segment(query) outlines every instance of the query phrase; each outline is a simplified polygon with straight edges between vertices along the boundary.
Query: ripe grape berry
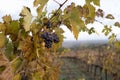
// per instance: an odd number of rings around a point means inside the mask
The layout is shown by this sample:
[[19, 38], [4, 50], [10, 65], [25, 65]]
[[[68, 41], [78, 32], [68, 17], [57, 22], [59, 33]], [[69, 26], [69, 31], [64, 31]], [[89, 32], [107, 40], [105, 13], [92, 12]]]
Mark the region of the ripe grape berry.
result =
[[41, 34], [41, 38], [43, 38], [45, 43], [45, 47], [50, 48], [52, 47], [53, 39], [54, 41], [52, 34], [49, 32], [43, 32], [45, 33]]
[[54, 43], [58, 43], [59, 41], [59, 36], [58, 38], [57, 34], [53, 33], [54, 41]]
[[58, 38], [57, 34], [48, 32], [43, 32], [45, 33], [41, 34], [41, 38], [43, 38], [45, 43], [45, 47], [47, 48], [51, 48], [53, 43], [54, 41], [54, 43], [58, 43], [59, 41], [59, 36]]

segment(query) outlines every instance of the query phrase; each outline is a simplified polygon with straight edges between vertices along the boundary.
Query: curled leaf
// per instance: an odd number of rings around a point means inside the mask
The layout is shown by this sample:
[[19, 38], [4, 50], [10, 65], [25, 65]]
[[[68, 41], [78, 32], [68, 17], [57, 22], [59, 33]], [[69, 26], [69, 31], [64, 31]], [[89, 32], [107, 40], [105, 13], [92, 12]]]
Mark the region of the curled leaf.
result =
[[25, 31], [29, 31], [30, 30], [30, 26], [32, 18], [32, 15], [30, 9], [28, 7], [24, 7], [21, 12], [20, 15], [23, 16], [23, 25], [25, 26], [23, 26], [25, 30]]
[[11, 22], [7, 27], [6, 33], [9, 34], [17, 34], [19, 31], [20, 26], [18, 21], [16, 20], [17, 21], [14, 20], [12, 21]]
[[90, 34], [95, 33], [95, 31], [94, 27], [93, 27], [89, 29], [88, 33]]
[[9, 23], [11, 20], [12, 22], [12, 19], [10, 15], [5, 15], [7, 16], [3, 16], [2, 18], [4, 22]]
[[109, 14], [105, 17], [108, 19], [115, 19], [113, 15], [111, 14]]
[[120, 28], [120, 23], [119, 22], [115, 22], [114, 26], [116, 26]]
[[96, 12], [96, 16], [99, 17], [103, 17], [104, 15], [104, 13], [102, 9], [98, 9]]

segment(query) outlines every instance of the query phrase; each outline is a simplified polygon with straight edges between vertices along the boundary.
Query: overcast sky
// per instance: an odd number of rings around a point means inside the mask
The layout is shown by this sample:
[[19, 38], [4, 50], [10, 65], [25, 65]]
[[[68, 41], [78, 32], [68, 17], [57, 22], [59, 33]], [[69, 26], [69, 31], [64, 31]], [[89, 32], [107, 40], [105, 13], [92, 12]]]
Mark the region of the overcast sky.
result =
[[[33, 4], [32, 6], [34, 0], [0, 0], [0, 21], [2, 20], [2, 16], [7, 15], [5, 14], [9, 14], [14, 18], [12, 19], [17, 19], [19, 18], [19, 14], [21, 11], [23, 6], [27, 6], [27, 7], [31, 8], [31, 11], [34, 16], [36, 16], [35, 8], [33, 6]], [[114, 15], [116, 19], [111, 21], [112, 20], [101, 19], [99, 18], [98, 20], [106, 24], [112, 25], [115, 21], [120, 21], [120, 0], [101, 0], [101, 7], [99, 7], [105, 11], [105, 14], [110, 13]], [[87, 33], [80, 33], [79, 38], [79, 40], [83, 40], [90, 39], [88, 40], [103, 39], [107, 39], [107, 37], [106, 37], [101, 33], [100, 33], [103, 27], [103, 25], [99, 24], [101, 23], [96, 22], [93, 24], [87, 26], [91, 27], [89, 26], [95, 26], [96, 30], [99, 30], [97, 31], [101, 34], [97, 35], [99, 34], [93, 34], [89, 36]], [[64, 27], [66, 26], [62, 26], [66, 32], [64, 34], [66, 38], [66, 40], [75, 40], [73, 34], [66, 28]], [[47, 6], [49, 13], [51, 10], [56, 8], [60, 6], [53, 1], [54, 0], [49, 0], [49, 4], [48, 2]], [[77, 4], [83, 5], [84, 4], [84, 0], [68, 0], [68, 1], [65, 6], [62, 7], [64, 8], [73, 1]], [[114, 29], [114, 33], [115, 31], [118, 35], [120, 31], [119, 31], [120, 29], [115, 29], [117, 28], [113, 27]], [[65, 1], [66, 0], [56, 0], [61, 3]]]

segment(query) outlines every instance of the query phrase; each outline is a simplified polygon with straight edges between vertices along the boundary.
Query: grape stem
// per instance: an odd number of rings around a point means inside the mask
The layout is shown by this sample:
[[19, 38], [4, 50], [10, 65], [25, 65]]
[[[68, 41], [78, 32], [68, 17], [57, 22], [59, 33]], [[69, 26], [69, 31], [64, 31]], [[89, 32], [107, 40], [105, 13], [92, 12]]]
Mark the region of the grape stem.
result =
[[[61, 8], [68, 0], [66, 0], [61, 4], [55, 0], [54, 1], [60, 5], [56, 12], [53, 14], [49, 20], [51, 20], [53, 17], [57, 15], [57, 14]], [[39, 33], [41, 29], [42, 28], [40, 28], [37, 33], [38, 35]]]
[[104, 23], [96, 19], [95, 20], [95, 21], [103, 25], [106, 25]]
[[50, 19], [51, 20], [55, 15], [56, 17], [56, 15], [61, 8], [68, 0], [66, 0], [61, 4], [55, 0], [54, 1], [60, 5], [58, 9], [57, 10]]
[[55, 2], [60, 5], [61, 5], [58, 1], [54, 0], [53, 1]]

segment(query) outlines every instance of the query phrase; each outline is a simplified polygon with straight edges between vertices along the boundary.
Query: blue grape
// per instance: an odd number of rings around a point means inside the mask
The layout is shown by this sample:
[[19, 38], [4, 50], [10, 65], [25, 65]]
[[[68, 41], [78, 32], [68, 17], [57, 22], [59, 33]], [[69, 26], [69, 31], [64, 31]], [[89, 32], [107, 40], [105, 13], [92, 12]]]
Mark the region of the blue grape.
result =
[[59, 36], [58, 38], [57, 34], [53, 33], [54, 41], [54, 43], [58, 43], [59, 41]]
[[54, 39], [51, 33], [49, 32], [43, 32], [45, 33], [41, 34], [41, 38], [43, 38], [45, 43], [45, 47], [50, 48], [52, 47], [52, 42], [53, 44]]
[[47, 48], [51, 48], [53, 43], [54, 41], [54, 43], [58, 43], [59, 41], [59, 36], [58, 38], [57, 34], [48, 32], [43, 32], [45, 33], [41, 34], [41, 39], [42, 37], [45, 43], [45, 47]]

